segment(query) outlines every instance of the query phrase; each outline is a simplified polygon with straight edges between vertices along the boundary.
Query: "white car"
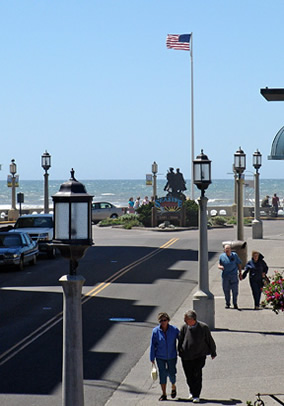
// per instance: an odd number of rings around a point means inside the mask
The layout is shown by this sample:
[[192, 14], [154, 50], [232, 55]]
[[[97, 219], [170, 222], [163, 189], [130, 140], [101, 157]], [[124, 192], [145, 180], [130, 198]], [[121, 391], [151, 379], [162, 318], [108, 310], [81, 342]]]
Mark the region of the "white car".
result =
[[39, 247], [39, 251], [47, 253], [48, 257], [53, 258], [55, 255], [55, 248], [49, 245], [52, 241], [53, 237], [53, 214], [31, 214], [29, 215], [24, 215], [19, 217], [15, 224], [14, 228], [8, 232], [15, 232], [20, 231], [28, 233], [32, 239], [32, 240], [37, 242]]
[[103, 219], [108, 218], [117, 218], [125, 214], [125, 208], [119, 207], [117, 207], [110, 203], [106, 202], [94, 202], [96, 203], [92, 203], [92, 222], [97, 222]]

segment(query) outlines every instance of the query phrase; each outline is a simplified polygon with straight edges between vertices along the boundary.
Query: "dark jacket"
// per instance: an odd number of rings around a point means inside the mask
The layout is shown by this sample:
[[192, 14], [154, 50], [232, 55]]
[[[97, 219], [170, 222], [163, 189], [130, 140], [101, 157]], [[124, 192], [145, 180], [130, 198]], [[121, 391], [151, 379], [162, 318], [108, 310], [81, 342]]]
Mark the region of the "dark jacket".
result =
[[212, 337], [209, 327], [205, 323], [197, 321], [197, 326], [191, 327], [186, 324], [183, 325], [180, 331], [178, 345], [178, 351], [180, 357], [186, 360], [191, 360], [205, 356], [210, 355], [214, 357], [216, 356], [216, 346], [215, 342]]
[[249, 275], [250, 279], [261, 282], [262, 280], [262, 273], [263, 273], [267, 274], [268, 270], [268, 267], [266, 263], [263, 259], [264, 258], [262, 254], [259, 254], [259, 258], [257, 262], [254, 262], [252, 258], [245, 266], [245, 271], [242, 276], [243, 276], [243, 280], [249, 272]]

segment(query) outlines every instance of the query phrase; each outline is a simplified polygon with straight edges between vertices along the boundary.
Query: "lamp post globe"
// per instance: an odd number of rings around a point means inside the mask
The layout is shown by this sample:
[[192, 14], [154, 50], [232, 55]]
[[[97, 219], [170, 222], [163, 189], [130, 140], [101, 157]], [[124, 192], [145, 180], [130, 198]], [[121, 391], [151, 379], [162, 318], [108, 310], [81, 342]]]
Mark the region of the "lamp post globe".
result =
[[234, 155], [234, 167], [239, 176], [245, 171], [246, 167], [246, 155], [243, 150], [239, 146], [239, 150], [236, 151]]
[[254, 152], [253, 157], [253, 165], [257, 172], [259, 170], [262, 165], [262, 155], [259, 151], [258, 149]]
[[60, 186], [60, 190], [52, 197], [54, 205], [54, 231], [53, 244], [60, 250], [63, 257], [70, 259], [70, 274], [76, 274], [77, 261], [83, 257], [88, 247], [92, 245], [91, 205], [93, 196], [87, 193], [84, 185], [75, 179], [75, 172], [72, 168], [71, 173], [71, 178]]
[[193, 175], [194, 183], [202, 192], [202, 195], [204, 195], [205, 191], [211, 183], [211, 162], [208, 158], [203, 152], [203, 150], [201, 150], [201, 152], [196, 158], [193, 162], [193, 167], [194, 171]]
[[17, 166], [15, 162], [15, 159], [12, 159], [9, 167], [11, 175], [14, 176], [16, 174], [17, 170]]
[[51, 165], [51, 155], [46, 151], [42, 154], [41, 159], [41, 165], [44, 170], [47, 171], [50, 169]]

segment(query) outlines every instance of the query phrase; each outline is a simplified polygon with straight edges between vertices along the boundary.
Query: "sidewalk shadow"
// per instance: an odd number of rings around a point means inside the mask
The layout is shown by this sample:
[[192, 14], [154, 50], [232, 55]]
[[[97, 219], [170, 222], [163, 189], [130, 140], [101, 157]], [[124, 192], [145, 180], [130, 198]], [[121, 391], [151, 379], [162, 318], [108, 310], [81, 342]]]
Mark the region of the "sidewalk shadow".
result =
[[[227, 400], [223, 399], [210, 399], [200, 398], [200, 404], [205, 403], [210, 405], [211, 404], [230, 405], [234, 405], [241, 404], [242, 402], [241, 400], [237, 399], [231, 399]], [[192, 403], [192, 401], [186, 398], [179, 398], [175, 401], [177, 402], [181, 402]]]
[[265, 331], [254, 331], [242, 330], [238, 330], [223, 328], [216, 328], [212, 331], [216, 332], [220, 332], [237, 333], [242, 333], [259, 334], [276, 336], [284, 336], [284, 332]]

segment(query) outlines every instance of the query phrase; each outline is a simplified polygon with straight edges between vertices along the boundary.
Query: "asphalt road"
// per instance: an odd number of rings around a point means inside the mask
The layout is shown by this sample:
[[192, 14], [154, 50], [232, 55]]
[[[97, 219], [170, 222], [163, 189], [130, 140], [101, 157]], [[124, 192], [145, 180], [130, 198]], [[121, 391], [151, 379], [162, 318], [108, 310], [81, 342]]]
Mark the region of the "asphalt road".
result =
[[[84, 296], [82, 300], [83, 321], [84, 374], [85, 405], [103, 406], [116, 388], [137, 362], [148, 347], [152, 329], [156, 324], [156, 317], [159, 311], [167, 311], [170, 315], [174, 314], [196, 285], [198, 276], [198, 230], [166, 232], [101, 228], [94, 226], [93, 238], [95, 243], [80, 262], [78, 273], [82, 274], [86, 280], [83, 290]], [[62, 289], [58, 281], [62, 275], [68, 273], [68, 262], [59, 257], [54, 260], [39, 259], [37, 265], [25, 268], [24, 272], [10, 271], [0, 271], [0, 406], [16, 405], [27, 406], [35, 405], [52, 406], [61, 404], [62, 330]], [[231, 229], [215, 229], [208, 232], [209, 252], [209, 267], [215, 263], [222, 249], [221, 241], [233, 239], [235, 232]]]

